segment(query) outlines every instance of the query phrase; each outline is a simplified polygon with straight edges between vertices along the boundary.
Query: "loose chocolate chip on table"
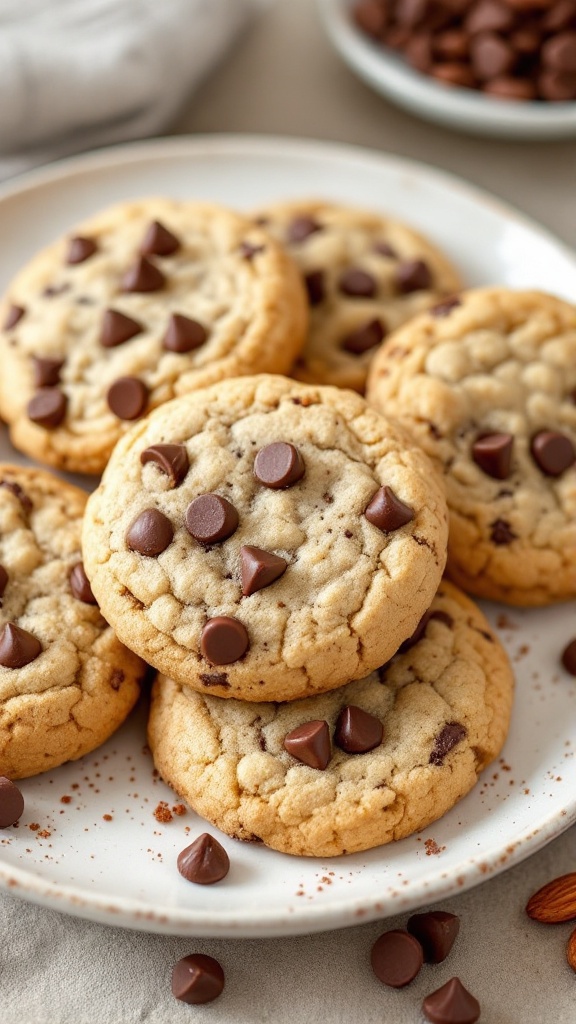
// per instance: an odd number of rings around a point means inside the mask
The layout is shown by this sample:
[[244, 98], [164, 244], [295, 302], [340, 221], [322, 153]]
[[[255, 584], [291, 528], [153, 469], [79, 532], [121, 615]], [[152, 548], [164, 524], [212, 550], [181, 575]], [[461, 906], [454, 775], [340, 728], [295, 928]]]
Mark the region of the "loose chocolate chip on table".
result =
[[178, 486], [186, 476], [189, 468], [189, 460], [186, 448], [181, 444], [160, 444], [150, 446], [141, 453], [140, 460], [143, 465], [152, 461], [159, 469], [168, 476], [173, 487]]
[[288, 226], [286, 230], [286, 241], [290, 244], [296, 244], [304, 241], [312, 234], [322, 230], [322, 225], [312, 217], [308, 216], [301, 216], [293, 219]]
[[25, 313], [25, 308], [14, 304], [10, 306], [10, 307], [3, 325], [3, 330], [9, 330], [17, 324], [21, 320]]
[[418, 940], [407, 932], [400, 930], [391, 930], [382, 934], [373, 945], [371, 953], [371, 963], [374, 973], [379, 980], [385, 984], [395, 988], [400, 988], [410, 983], [420, 971], [423, 963], [423, 950]]
[[107, 402], [110, 409], [118, 418], [129, 421], [138, 418], [145, 410], [148, 400], [148, 388], [139, 378], [128, 376], [117, 379], [110, 387], [107, 394]]
[[377, 282], [373, 276], [360, 268], [351, 267], [344, 271], [339, 278], [338, 287], [341, 292], [351, 297], [366, 298], [373, 297], [377, 291]]
[[541, 431], [533, 437], [531, 445], [531, 452], [535, 461], [544, 474], [555, 477], [560, 475], [573, 464], [576, 459], [576, 451], [570, 439], [561, 433], [553, 431]]
[[431, 307], [429, 312], [436, 317], [444, 317], [449, 315], [453, 310], [461, 305], [461, 301], [456, 295], [443, 300]]
[[6, 828], [16, 823], [21, 816], [24, 810], [24, 799], [22, 793], [14, 783], [4, 776], [0, 776], [0, 828]]
[[169, 256], [180, 248], [180, 243], [177, 237], [163, 225], [159, 221], [154, 221], [149, 226], [144, 237], [140, 250], [143, 255]]
[[321, 270], [315, 270], [305, 275], [304, 282], [307, 292], [310, 305], [313, 306], [319, 305], [325, 298], [325, 273]]
[[122, 290], [125, 292], [148, 293], [157, 291], [163, 288], [165, 284], [165, 277], [158, 267], [157, 267], [145, 257], [141, 256], [136, 262], [125, 274], [122, 280]]
[[561, 660], [564, 667], [571, 675], [576, 676], [576, 638], [567, 645], [562, 654]]
[[188, 532], [197, 540], [202, 543], [209, 544], [220, 542], [231, 536], [237, 528], [239, 521], [238, 511], [226, 498], [214, 493], [208, 493], [199, 496], [190, 503], [185, 514], [185, 521]]
[[428, 265], [422, 260], [408, 260], [399, 264], [396, 270], [395, 280], [398, 291], [404, 294], [410, 293], [414, 291], [427, 289], [431, 287], [432, 283], [432, 276]]
[[39, 640], [33, 635], [12, 622], [7, 622], [0, 634], [0, 665], [10, 669], [21, 668], [35, 660], [42, 651], [42, 646]]
[[178, 961], [173, 968], [171, 985], [173, 995], [179, 1000], [189, 1004], [202, 1004], [210, 1002], [218, 997], [223, 990], [225, 981], [222, 967], [215, 958], [202, 954], [191, 954]]
[[165, 350], [178, 353], [187, 353], [203, 345], [207, 339], [208, 333], [202, 324], [195, 320], [179, 314], [173, 314], [170, 318], [166, 332], [163, 339], [163, 346]]
[[213, 884], [224, 878], [229, 872], [230, 864], [228, 855], [222, 845], [213, 837], [207, 833], [203, 833], [190, 845], [181, 852], [177, 859], [177, 866], [181, 875], [188, 881], [204, 885]]
[[58, 384], [60, 380], [60, 372], [65, 363], [65, 359], [53, 359], [33, 356], [34, 382], [37, 388], [50, 387]]
[[82, 237], [78, 236], [70, 239], [66, 259], [66, 263], [70, 265], [80, 264], [92, 256], [97, 250], [97, 245], [93, 239], [86, 237]]
[[320, 720], [313, 720], [295, 728], [284, 737], [284, 747], [288, 753], [305, 765], [320, 770], [325, 770], [331, 758], [330, 734], [328, 722]]
[[408, 920], [407, 929], [420, 943], [423, 949], [425, 963], [439, 963], [444, 961], [448, 955], [459, 932], [460, 922], [457, 916], [448, 912], [440, 911], [432, 911], [414, 915]]
[[240, 660], [249, 648], [249, 637], [244, 625], [236, 618], [228, 616], [217, 616], [208, 620], [204, 625], [201, 636], [201, 654], [212, 664], [219, 665], [230, 664]]
[[67, 397], [58, 387], [47, 387], [39, 390], [28, 403], [27, 410], [28, 418], [33, 422], [48, 429], [54, 429], [60, 425], [65, 418], [67, 405]]
[[144, 555], [153, 557], [163, 552], [172, 542], [174, 532], [172, 524], [168, 518], [158, 509], [150, 508], [141, 512], [131, 524], [126, 535], [126, 541], [129, 548]]
[[467, 730], [462, 724], [455, 722], [451, 722], [446, 724], [435, 738], [433, 748], [429, 758], [429, 763], [438, 766], [442, 765], [446, 756], [467, 734]]
[[509, 523], [501, 519], [496, 519], [491, 525], [491, 530], [490, 537], [492, 542], [498, 546], [511, 544], [515, 540], [517, 536], [511, 528]]
[[513, 436], [507, 433], [494, 433], [479, 437], [472, 445], [472, 454], [475, 462], [483, 472], [495, 479], [503, 480], [510, 477], [513, 445], [514, 440]]
[[0, 565], [0, 600], [3, 596], [8, 582], [9, 577], [7, 572], [4, 566]]
[[103, 315], [100, 337], [100, 342], [103, 347], [110, 348], [115, 347], [129, 340], [142, 332], [143, 328], [139, 322], [116, 310], [112, 309], [107, 309]]
[[367, 506], [364, 513], [368, 521], [384, 532], [392, 532], [406, 524], [414, 519], [414, 510], [400, 499], [389, 486], [382, 486], [375, 494]]
[[337, 746], [347, 753], [352, 754], [365, 753], [375, 748], [382, 742], [383, 732], [383, 726], [380, 720], [357, 706], [351, 705], [343, 708], [339, 713], [335, 728], [334, 741]]
[[92, 605], [97, 605], [97, 601], [93, 594], [91, 587], [82, 562], [77, 562], [72, 569], [69, 577], [71, 590], [74, 597], [84, 603]]
[[254, 461], [254, 475], [259, 482], [272, 489], [282, 489], [295, 485], [305, 474], [305, 463], [298, 449], [294, 446], [286, 442], [274, 442], [259, 450]]
[[376, 318], [368, 322], [346, 335], [342, 342], [342, 348], [352, 354], [359, 355], [379, 345], [385, 334], [385, 328], [381, 319]]
[[424, 1000], [422, 1006], [424, 1015], [431, 1024], [475, 1024], [480, 1015], [480, 1004], [464, 987], [458, 978], [454, 977], [444, 985], [427, 996]]
[[241, 547], [241, 566], [242, 592], [244, 596], [248, 596], [268, 586], [280, 578], [287, 568], [287, 561], [282, 557], [257, 547], [245, 545]]

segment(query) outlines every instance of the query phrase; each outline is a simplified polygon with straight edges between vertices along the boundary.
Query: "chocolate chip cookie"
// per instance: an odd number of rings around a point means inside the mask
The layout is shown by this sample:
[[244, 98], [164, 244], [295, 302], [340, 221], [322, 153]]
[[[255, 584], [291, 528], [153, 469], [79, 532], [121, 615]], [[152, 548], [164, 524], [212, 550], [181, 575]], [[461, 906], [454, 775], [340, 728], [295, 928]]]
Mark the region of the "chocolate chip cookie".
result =
[[283, 377], [263, 375], [226, 381], [171, 402], [134, 427], [115, 449], [100, 486], [89, 500], [83, 536], [86, 571], [105, 615], [124, 642], [158, 669], [203, 692], [249, 700], [289, 700], [330, 689], [364, 675], [383, 662], [410, 636], [437, 588], [445, 563], [446, 509], [443, 491], [429, 460], [409, 438], [352, 392], [305, 385]]
[[156, 765], [164, 779], [204, 817], [235, 838], [258, 841], [290, 854], [326, 857], [363, 850], [407, 836], [439, 818], [473, 787], [481, 770], [499, 754], [508, 731], [513, 691], [513, 675], [506, 655], [481, 612], [451, 584], [443, 582], [415, 636], [384, 666], [367, 677], [334, 691], [287, 704], [224, 701], [162, 676], [155, 683], [149, 725], [149, 739]]
[[14, 280], [0, 309], [0, 415], [8, 422], [14, 446], [43, 462], [75, 472], [101, 473], [117, 440], [135, 419], [175, 396], [226, 377], [263, 371], [285, 372], [304, 343], [308, 306], [300, 277], [291, 259], [269, 235], [245, 218], [219, 206], [161, 199], [123, 203], [99, 214], [32, 259]]
[[363, 392], [370, 362], [380, 343], [393, 330], [414, 315], [461, 287], [460, 277], [444, 255], [430, 242], [405, 225], [380, 214], [363, 211], [327, 202], [309, 200], [282, 203], [260, 211], [257, 219], [282, 242], [300, 267], [307, 290], [310, 307], [310, 325], [306, 343], [292, 370], [293, 377], [309, 383], [330, 384]]
[[518, 605], [542, 605], [576, 596], [576, 308], [562, 300], [537, 292], [515, 292], [503, 288], [477, 289], [412, 321], [390, 338], [374, 360], [368, 386], [368, 400], [405, 425], [445, 475], [450, 514], [448, 569], [450, 576], [470, 593]]
[[101, 614], [83, 568], [80, 549], [81, 523], [86, 501], [85, 493], [44, 471], [0, 464], [0, 775], [16, 778], [37, 774], [84, 755], [105, 741], [124, 720], [137, 699], [144, 666], [140, 659], [122, 646]]

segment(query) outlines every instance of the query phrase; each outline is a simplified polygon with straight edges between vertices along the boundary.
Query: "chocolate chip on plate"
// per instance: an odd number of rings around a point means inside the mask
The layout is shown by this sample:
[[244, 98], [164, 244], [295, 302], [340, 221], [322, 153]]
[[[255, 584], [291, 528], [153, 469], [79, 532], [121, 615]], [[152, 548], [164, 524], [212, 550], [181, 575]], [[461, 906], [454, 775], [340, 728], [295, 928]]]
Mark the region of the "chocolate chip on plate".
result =
[[382, 742], [383, 732], [383, 726], [380, 720], [357, 706], [351, 705], [343, 707], [337, 719], [334, 737], [335, 744], [347, 753], [352, 754], [365, 753], [375, 748]]
[[145, 257], [141, 256], [137, 260], [134, 265], [127, 270], [122, 280], [122, 290], [125, 292], [146, 293], [158, 291], [164, 287], [166, 280], [164, 275], [159, 268]]
[[82, 562], [77, 562], [71, 570], [69, 578], [71, 591], [74, 597], [84, 603], [92, 605], [97, 605], [97, 601], [93, 594], [91, 587]]
[[371, 274], [360, 268], [352, 267], [345, 270], [341, 275], [338, 282], [339, 289], [342, 293], [351, 297], [364, 298], [370, 298], [376, 295], [377, 289], [377, 282]]
[[454, 977], [444, 985], [427, 996], [424, 1000], [422, 1006], [424, 1015], [431, 1024], [475, 1024], [480, 1015], [480, 1004], [464, 987], [458, 978]]
[[268, 586], [280, 578], [287, 568], [287, 561], [282, 557], [254, 546], [243, 545], [240, 552], [241, 562], [242, 594], [247, 597]]
[[346, 335], [342, 342], [342, 348], [354, 355], [360, 355], [380, 344], [386, 332], [382, 319], [376, 318], [362, 325]]
[[481, 436], [472, 444], [472, 455], [475, 462], [483, 472], [495, 479], [504, 480], [510, 476], [511, 470], [512, 453], [514, 440], [513, 436], [507, 433], [500, 432]]
[[14, 783], [4, 776], [0, 776], [0, 828], [3, 829], [15, 824], [21, 816], [24, 810], [24, 799], [22, 793]]
[[330, 734], [328, 722], [320, 720], [312, 720], [297, 727], [286, 735], [283, 742], [284, 747], [288, 753], [305, 765], [320, 770], [325, 770], [329, 763], [331, 756]]
[[163, 346], [165, 350], [178, 353], [187, 353], [196, 349], [203, 345], [207, 339], [208, 333], [202, 324], [195, 320], [179, 314], [173, 314], [170, 318], [166, 332], [163, 339]]
[[205, 544], [211, 544], [223, 541], [232, 535], [238, 527], [239, 515], [234, 505], [225, 498], [215, 493], [206, 493], [193, 500], [188, 507], [185, 514], [185, 521], [188, 532], [198, 541]]
[[312, 217], [303, 215], [295, 218], [290, 222], [286, 230], [286, 241], [290, 244], [295, 244], [303, 242], [311, 235], [322, 230], [322, 225]]
[[180, 852], [177, 859], [177, 866], [180, 873], [186, 880], [197, 884], [206, 885], [214, 884], [224, 878], [229, 873], [230, 863], [228, 855], [224, 848], [214, 837], [207, 833], [203, 833], [190, 845]]
[[451, 950], [459, 931], [460, 924], [459, 919], [456, 915], [443, 911], [433, 911], [413, 915], [408, 921], [407, 926], [408, 932], [418, 939], [423, 949], [425, 963], [439, 963], [445, 960]]
[[274, 442], [259, 450], [254, 461], [254, 475], [259, 482], [272, 489], [281, 489], [293, 486], [305, 475], [305, 463], [298, 449], [294, 446], [286, 442]]
[[179, 1000], [189, 1004], [202, 1004], [210, 1002], [218, 997], [223, 990], [225, 981], [223, 969], [217, 960], [204, 954], [191, 954], [178, 961], [173, 968], [171, 985], [173, 995]]
[[229, 616], [217, 616], [207, 620], [203, 628], [201, 636], [201, 654], [212, 664], [219, 665], [230, 664], [240, 660], [249, 648], [249, 637], [245, 627], [237, 618]]
[[414, 519], [414, 510], [400, 499], [389, 486], [383, 486], [375, 494], [367, 506], [364, 513], [368, 521], [384, 532], [393, 532]]
[[56, 386], [60, 380], [60, 372], [65, 363], [65, 359], [55, 359], [32, 356], [33, 362], [34, 384], [39, 388]]
[[35, 660], [42, 651], [42, 646], [39, 640], [32, 634], [12, 622], [7, 622], [0, 633], [0, 665], [12, 669], [23, 667]]
[[569, 437], [556, 431], [541, 431], [533, 437], [531, 445], [532, 456], [539, 467], [546, 475], [554, 477], [559, 476], [576, 461], [576, 451]]
[[111, 309], [107, 309], [103, 315], [100, 337], [100, 344], [106, 348], [112, 348], [124, 343], [142, 332], [143, 328], [139, 322], [117, 310]]
[[152, 461], [160, 470], [168, 476], [173, 487], [178, 486], [186, 476], [189, 468], [189, 460], [186, 448], [183, 444], [160, 444], [150, 446], [141, 453], [140, 460], [143, 465]]
[[154, 508], [149, 508], [140, 513], [131, 524], [126, 535], [126, 541], [129, 548], [144, 555], [152, 557], [157, 556], [165, 550], [172, 541], [174, 532], [172, 524], [168, 518], [159, 510]]
[[138, 377], [126, 376], [117, 379], [110, 387], [107, 394], [107, 402], [110, 409], [119, 419], [130, 421], [138, 418], [145, 411], [149, 394], [147, 386]]
[[382, 934], [373, 945], [371, 953], [371, 964], [375, 975], [380, 981], [389, 986], [396, 988], [404, 987], [414, 979], [421, 969], [423, 962], [423, 950], [418, 940], [407, 932], [402, 930], [391, 930]]
[[27, 410], [28, 418], [33, 422], [47, 429], [54, 429], [62, 423], [66, 415], [67, 401], [66, 395], [57, 387], [48, 387], [39, 389], [28, 403]]
[[73, 265], [82, 263], [92, 256], [97, 250], [97, 243], [91, 238], [78, 236], [70, 239], [66, 256], [66, 264]]
[[25, 314], [25, 308], [18, 305], [12, 304], [9, 309], [3, 325], [3, 330], [8, 331], [19, 322]]
[[180, 243], [177, 237], [163, 225], [157, 221], [151, 223], [146, 232], [140, 250], [143, 255], [169, 256], [180, 248]]
[[574, 639], [566, 646], [562, 654], [561, 660], [564, 667], [571, 675], [576, 676], [576, 639]]

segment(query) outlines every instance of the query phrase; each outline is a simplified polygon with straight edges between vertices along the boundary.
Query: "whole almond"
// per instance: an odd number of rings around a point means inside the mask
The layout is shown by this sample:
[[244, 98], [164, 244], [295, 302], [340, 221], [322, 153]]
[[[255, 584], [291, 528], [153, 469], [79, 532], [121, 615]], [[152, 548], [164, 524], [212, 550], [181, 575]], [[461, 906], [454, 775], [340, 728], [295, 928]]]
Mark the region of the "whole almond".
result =
[[529, 900], [526, 907], [526, 911], [529, 917], [542, 923], [555, 923], [567, 921], [576, 918], [576, 872], [570, 872], [551, 881], [536, 892]]
[[568, 963], [572, 969], [576, 972], [576, 929], [574, 929], [569, 938], [566, 953]]

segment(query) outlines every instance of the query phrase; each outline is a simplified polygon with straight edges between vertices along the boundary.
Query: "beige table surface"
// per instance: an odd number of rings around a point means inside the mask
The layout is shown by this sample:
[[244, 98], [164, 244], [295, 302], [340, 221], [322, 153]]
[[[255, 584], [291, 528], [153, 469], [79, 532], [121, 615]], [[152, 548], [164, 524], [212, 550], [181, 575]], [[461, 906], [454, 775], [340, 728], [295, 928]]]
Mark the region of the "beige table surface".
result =
[[[539, 926], [527, 920], [523, 908], [530, 893], [550, 878], [576, 868], [576, 831], [575, 827], [531, 859], [478, 888], [441, 904], [462, 917], [461, 935], [447, 963], [425, 969], [408, 990], [386, 989], [374, 979], [368, 963], [371, 944], [384, 928], [404, 925], [404, 918], [309, 937], [245, 941], [168, 938], [103, 927], [31, 906], [8, 896], [1, 897], [0, 1020], [3, 1024], [123, 1024], [204, 1021], [214, 1024], [311, 1024], [419, 1024], [422, 997], [456, 973], [482, 1003], [482, 1024], [576, 1024], [576, 977], [565, 962], [564, 952], [571, 925]], [[573, 245], [576, 239], [576, 143], [506, 143], [465, 137], [428, 125], [392, 107], [355, 78], [331, 50], [319, 26], [312, 0], [271, 0], [227, 60], [186, 107], [173, 132], [244, 132], [300, 136], [358, 144], [438, 165], [494, 192], [534, 217]], [[208, 1007], [188, 1007], [175, 1001], [168, 990], [171, 967], [176, 959], [192, 951], [215, 955], [225, 967], [227, 985], [223, 996]]]

